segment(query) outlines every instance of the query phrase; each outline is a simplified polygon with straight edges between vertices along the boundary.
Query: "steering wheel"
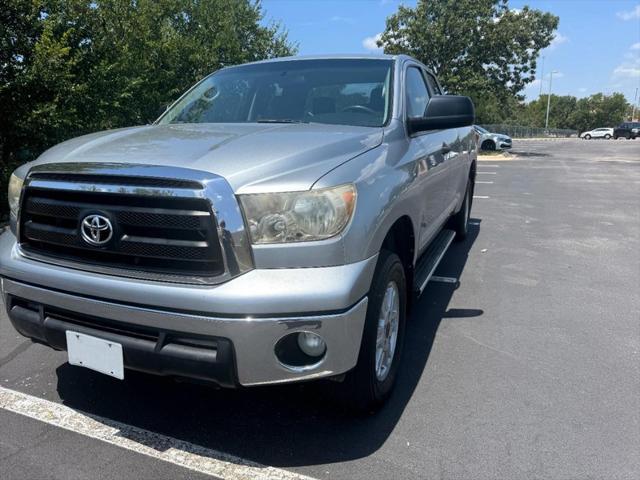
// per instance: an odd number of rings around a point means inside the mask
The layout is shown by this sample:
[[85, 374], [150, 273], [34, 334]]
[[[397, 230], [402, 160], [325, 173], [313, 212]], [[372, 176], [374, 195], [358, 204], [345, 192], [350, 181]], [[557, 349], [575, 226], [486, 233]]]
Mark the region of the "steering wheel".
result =
[[376, 115], [379, 113], [370, 108], [363, 105], [351, 105], [341, 109], [341, 112], [348, 112], [348, 111], [370, 113], [368, 114]]

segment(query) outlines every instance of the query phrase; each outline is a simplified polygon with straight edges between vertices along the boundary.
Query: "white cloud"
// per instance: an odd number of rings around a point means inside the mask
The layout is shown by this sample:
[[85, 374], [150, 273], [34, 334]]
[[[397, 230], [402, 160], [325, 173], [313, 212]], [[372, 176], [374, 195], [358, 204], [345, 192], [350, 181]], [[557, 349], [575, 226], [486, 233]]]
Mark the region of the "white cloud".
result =
[[617, 13], [617, 16], [623, 20], [626, 21], [640, 18], [640, 4], [638, 4], [632, 10], [628, 11], [622, 11]]
[[613, 74], [616, 77], [622, 77], [633, 78], [640, 77], [640, 66], [624, 65], [620, 65], [614, 69]]
[[578, 88], [578, 91], [581, 93], [585, 93], [587, 90], [587, 88], [585, 87], [582, 87]]
[[640, 42], [637, 42], [632, 45], [631, 45], [630, 49], [633, 50], [640, 50]]
[[559, 46], [560, 45], [565, 43], [569, 41], [569, 37], [566, 36], [561, 34], [560, 32], [556, 32], [548, 48], [548, 50], [553, 50]]
[[381, 37], [381, 33], [379, 33], [375, 35], [370, 37], [366, 37], [362, 42], [362, 46], [367, 50], [374, 52], [380, 52], [383, 50], [382, 48], [377, 46], [377, 42]]
[[330, 21], [336, 23], [344, 23], [351, 24], [355, 23], [354, 19], [337, 15], [330, 18]]
[[[640, 57], [637, 53], [633, 52], [624, 56], [626, 60], [624, 61], [613, 70], [612, 76], [615, 78], [621, 78], [634, 79], [640, 77]], [[635, 43], [631, 48], [632, 50], [636, 50]]]

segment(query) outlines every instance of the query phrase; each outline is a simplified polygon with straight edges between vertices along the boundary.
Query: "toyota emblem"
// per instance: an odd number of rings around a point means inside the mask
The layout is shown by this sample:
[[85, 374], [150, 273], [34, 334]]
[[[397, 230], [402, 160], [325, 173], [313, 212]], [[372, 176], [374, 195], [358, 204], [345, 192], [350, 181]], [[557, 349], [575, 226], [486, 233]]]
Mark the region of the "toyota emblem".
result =
[[81, 225], [81, 235], [84, 240], [91, 245], [98, 246], [102, 246], [108, 243], [111, 239], [113, 235], [113, 226], [108, 218], [99, 214], [90, 214], [83, 218]]

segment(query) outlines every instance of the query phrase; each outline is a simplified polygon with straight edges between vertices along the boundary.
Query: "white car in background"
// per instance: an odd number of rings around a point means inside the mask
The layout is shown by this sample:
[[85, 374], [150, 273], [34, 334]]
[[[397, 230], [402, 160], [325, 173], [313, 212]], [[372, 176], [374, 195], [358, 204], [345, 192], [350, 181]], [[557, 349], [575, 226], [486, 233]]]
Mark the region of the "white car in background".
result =
[[587, 131], [580, 134], [580, 138], [587, 140], [594, 138], [600, 138], [609, 139], [613, 137], [614, 132], [614, 128], [597, 128], [590, 131]]
[[512, 147], [512, 140], [509, 136], [497, 133], [493, 133], [478, 125], [473, 126], [478, 135], [478, 142], [481, 150], [487, 150], [491, 151], [509, 149]]

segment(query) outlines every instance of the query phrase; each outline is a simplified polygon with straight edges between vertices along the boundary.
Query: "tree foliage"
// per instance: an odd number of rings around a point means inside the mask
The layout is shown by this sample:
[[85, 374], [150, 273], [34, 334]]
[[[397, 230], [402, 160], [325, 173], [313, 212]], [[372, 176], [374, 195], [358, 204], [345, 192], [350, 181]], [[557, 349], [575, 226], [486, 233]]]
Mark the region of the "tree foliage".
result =
[[3, 0], [0, 9], [0, 149], [4, 174], [17, 163], [30, 160], [50, 145], [85, 132], [145, 123], [156, 117], [160, 106], [173, 100], [200, 78], [224, 66], [267, 58], [294, 54], [296, 50], [279, 24], [262, 25], [263, 12], [259, 0]]
[[[569, 95], [563, 96], [551, 95], [549, 115], [549, 128], [557, 128], [572, 129], [581, 132], [601, 127], [615, 127], [627, 118], [630, 106], [622, 93], [615, 93], [608, 95], [598, 93], [588, 97], [579, 99]], [[533, 127], [545, 127], [545, 121], [548, 96], [543, 94], [540, 98], [522, 106], [516, 116], [516, 123]]]
[[536, 63], [540, 50], [550, 45], [559, 20], [555, 15], [526, 7], [519, 10], [509, 9], [507, 0], [419, 0], [415, 8], [401, 5], [396, 13], [387, 18], [386, 27], [378, 43], [386, 53], [412, 55], [429, 67], [438, 77], [449, 92], [470, 95], [475, 102], [479, 122], [494, 123], [505, 120], [505, 115], [517, 102], [524, 87], [535, 79]]

